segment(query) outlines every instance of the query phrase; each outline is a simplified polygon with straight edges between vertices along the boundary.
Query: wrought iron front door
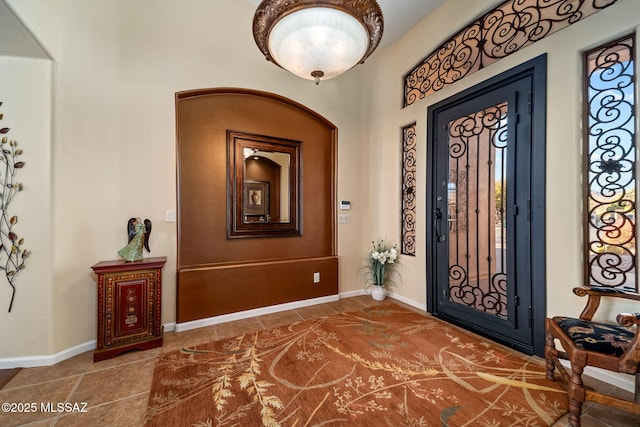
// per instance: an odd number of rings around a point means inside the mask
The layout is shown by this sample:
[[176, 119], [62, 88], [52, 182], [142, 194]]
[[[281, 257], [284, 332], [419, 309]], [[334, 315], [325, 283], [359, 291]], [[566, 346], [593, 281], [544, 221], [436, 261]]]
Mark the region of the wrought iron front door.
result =
[[433, 143], [432, 246], [435, 287], [435, 314], [531, 353], [533, 337], [532, 329], [531, 232], [530, 222], [531, 196], [531, 99], [532, 81], [529, 75], [439, 110], [435, 116], [435, 139]]

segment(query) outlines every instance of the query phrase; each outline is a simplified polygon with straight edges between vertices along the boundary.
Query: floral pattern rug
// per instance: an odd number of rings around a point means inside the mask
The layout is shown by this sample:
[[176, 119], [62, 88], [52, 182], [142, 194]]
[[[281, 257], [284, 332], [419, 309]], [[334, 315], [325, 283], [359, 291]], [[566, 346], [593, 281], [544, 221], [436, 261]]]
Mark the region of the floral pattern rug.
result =
[[492, 426], [548, 426], [562, 416], [568, 408], [566, 393], [559, 383], [546, 380], [544, 362], [520, 354], [428, 316], [419, 314], [391, 303], [361, 310], [298, 322], [285, 327], [253, 333], [161, 354], [157, 358], [145, 421], [146, 426]]

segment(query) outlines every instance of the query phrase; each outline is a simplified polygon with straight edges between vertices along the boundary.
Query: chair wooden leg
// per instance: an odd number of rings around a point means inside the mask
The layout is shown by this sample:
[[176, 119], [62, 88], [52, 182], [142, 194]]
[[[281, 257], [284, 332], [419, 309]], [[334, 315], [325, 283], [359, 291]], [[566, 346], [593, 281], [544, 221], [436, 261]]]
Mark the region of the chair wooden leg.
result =
[[571, 427], [580, 427], [580, 419], [582, 410], [582, 406], [585, 400], [585, 395], [586, 393], [582, 379], [583, 367], [572, 362], [571, 365], [572, 375], [569, 384], [569, 422]]
[[546, 335], [545, 353], [546, 367], [546, 376], [548, 380], [554, 381], [555, 379], [554, 373], [555, 367], [555, 361], [557, 360], [558, 354], [555, 345], [554, 337], [549, 331]]

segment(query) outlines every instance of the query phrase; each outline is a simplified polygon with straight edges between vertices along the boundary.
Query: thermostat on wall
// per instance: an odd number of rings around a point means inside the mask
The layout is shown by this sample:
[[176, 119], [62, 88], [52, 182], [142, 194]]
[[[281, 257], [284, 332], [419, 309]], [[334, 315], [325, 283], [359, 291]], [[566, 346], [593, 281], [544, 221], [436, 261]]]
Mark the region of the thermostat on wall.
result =
[[341, 201], [340, 204], [340, 209], [343, 210], [350, 210], [350, 201]]

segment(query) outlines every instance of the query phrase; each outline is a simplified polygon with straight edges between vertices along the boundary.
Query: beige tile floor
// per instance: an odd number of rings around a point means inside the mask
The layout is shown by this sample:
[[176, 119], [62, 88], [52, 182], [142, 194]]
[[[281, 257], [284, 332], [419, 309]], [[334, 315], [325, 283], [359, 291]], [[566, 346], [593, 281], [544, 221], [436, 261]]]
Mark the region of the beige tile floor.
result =
[[[155, 358], [158, 353], [174, 350], [182, 347], [233, 336], [261, 329], [268, 329], [302, 320], [339, 312], [355, 310], [378, 303], [366, 295], [313, 306], [216, 325], [178, 333], [170, 332], [165, 334], [162, 348], [126, 353], [115, 358], [95, 363], [91, 360], [94, 353], [88, 352], [69, 359], [52, 366], [23, 369], [0, 390], [0, 402], [34, 402], [39, 410], [41, 404], [49, 402], [87, 403], [86, 412], [66, 413], [62, 412], [0, 413], [0, 427], [25, 426], [142, 426], [150, 390]], [[640, 426], [640, 419], [632, 414], [593, 404], [586, 404], [582, 419], [583, 427], [608, 427]], [[591, 380], [589, 385], [598, 389], [614, 389], [609, 385]], [[566, 416], [555, 424], [562, 427], [568, 425]]]

